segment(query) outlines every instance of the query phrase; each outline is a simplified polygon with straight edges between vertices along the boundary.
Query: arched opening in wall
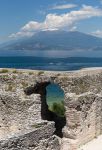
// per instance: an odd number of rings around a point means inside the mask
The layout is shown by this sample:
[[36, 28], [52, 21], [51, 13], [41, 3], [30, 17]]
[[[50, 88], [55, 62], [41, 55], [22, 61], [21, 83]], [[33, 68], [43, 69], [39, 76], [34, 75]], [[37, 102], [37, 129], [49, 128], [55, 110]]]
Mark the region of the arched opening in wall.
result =
[[55, 134], [61, 137], [63, 137], [62, 128], [63, 130], [63, 128], [66, 124], [65, 112], [64, 101], [64, 92], [60, 87], [59, 85], [52, 83], [50, 83], [46, 88], [46, 102], [48, 106], [48, 110], [49, 110], [51, 115], [50, 116], [50, 120], [52, 120], [56, 123], [55, 124], [56, 129]]
[[41, 116], [43, 120], [54, 121], [55, 123], [55, 129], [56, 127], [55, 133], [56, 135], [62, 138], [63, 136], [62, 130], [66, 124], [66, 118], [64, 112], [65, 112], [64, 105], [64, 93], [59, 86], [55, 84], [50, 84], [52, 83], [48, 82], [44, 81], [46, 82], [37, 83], [33, 86], [35, 87], [30, 87], [26, 88], [24, 92], [26, 93], [24, 94], [30, 95], [34, 93], [36, 94], [40, 94], [41, 96]]
[[61, 89], [59, 85], [55, 84], [51, 83], [53, 84], [49, 84], [46, 89], [47, 91], [46, 99], [49, 110], [55, 113], [57, 113], [55, 114], [61, 117], [64, 117], [65, 115], [64, 99], [64, 93], [62, 89]]

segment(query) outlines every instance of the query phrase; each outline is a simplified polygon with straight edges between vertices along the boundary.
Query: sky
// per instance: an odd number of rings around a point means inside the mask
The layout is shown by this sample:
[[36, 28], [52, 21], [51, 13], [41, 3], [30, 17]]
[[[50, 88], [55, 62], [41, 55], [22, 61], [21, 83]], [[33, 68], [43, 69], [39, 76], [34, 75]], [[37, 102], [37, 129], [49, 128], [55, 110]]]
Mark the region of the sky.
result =
[[61, 30], [72, 31], [76, 30], [82, 32], [94, 35], [100, 37], [102, 37], [102, 0], [0, 0], [0, 43], [10, 40], [23, 37], [27, 37], [31, 36], [37, 32], [44, 30]]

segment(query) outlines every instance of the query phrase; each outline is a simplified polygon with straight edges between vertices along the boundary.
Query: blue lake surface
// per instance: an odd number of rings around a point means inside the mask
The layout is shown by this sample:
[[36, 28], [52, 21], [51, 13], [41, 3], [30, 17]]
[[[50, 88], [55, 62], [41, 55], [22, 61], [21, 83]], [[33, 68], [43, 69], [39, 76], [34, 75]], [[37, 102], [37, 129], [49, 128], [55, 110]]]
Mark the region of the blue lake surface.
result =
[[61, 88], [57, 85], [53, 84], [49, 85], [46, 89], [47, 89], [47, 102], [48, 104], [52, 104], [54, 102], [60, 102], [64, 100], [64, 93]]
[[62, 71], [66, 71], [75, 70], [88, 67], [102, 67], [102, 58], [89, 58], [81, 57], [59, 58], [51, 58], [31, 57], [28, 56], [24, 57], [0, 57], [0, 68], [13, 68], [28, 69], [41, 70], [45, 70]]

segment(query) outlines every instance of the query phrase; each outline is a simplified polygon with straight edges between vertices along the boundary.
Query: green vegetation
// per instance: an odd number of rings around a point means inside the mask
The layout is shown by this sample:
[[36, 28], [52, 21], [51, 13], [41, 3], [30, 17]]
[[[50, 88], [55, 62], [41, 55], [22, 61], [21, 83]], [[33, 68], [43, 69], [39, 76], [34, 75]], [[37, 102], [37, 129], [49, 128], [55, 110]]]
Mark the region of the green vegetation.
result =
[[33, 72], [29, 72], [29, 75], [33, 75], [34, 73]]
[[47, 125], [47, 122], [43, 122], [45, 123], [40, 123], [32, 125], [32, 127], [37, 128], [44, 127], [42, 126]]
[[18, 71], [17, 70], [13, 70], [13, 73], [18, 73]]
[[38, 76], [39, 76], [45, 73], [43, 72], [45, 71], [40, 71], [39, 73], [38, 71]]
[[1, 71], [0, 69], [0, 73], [8, 73], [8, 70], [6, 69], [2, 69]]
[[37, 128], [39, 128], [43, 126], [40, 124], [34, 124], [36, 125], [32, 125], [32, 127]]
[[2, 75], [2, 79], [9, 79], [9, 77], [7, 73], [6, 75]]
[[64, 102], [62, 101], [60, 102], [55, 102], [51, 105], [49, 106], [49, 110], [55, 113], [59, 116], [64, 117], [65, 113]]
[[11, 77], [14, 79], [16, 79], [16, 76], [14, 75]]

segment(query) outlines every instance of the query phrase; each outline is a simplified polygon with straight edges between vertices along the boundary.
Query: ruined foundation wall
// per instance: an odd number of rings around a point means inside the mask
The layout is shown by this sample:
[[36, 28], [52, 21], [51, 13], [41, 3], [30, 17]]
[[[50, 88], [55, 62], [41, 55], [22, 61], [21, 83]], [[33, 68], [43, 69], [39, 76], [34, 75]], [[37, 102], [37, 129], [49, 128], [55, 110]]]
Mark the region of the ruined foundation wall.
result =
[[[0, 149], [3, 150], [19, 150], [17, 149], [26, 150], [77, 150], [78, 147], [86, 143], [95, 138], [102, 133], [102, 69], [88, 69], [72, 72], [53, 72], [21, 71], [17, 71], [17, 73], [13, 73], [11, 69], [7, 74], [0, 74], [0, 122], [1, 122], [0, 129]], [[46, 88], [46, 84], [50, 83], [54, 83], [59, 85], [62, 89], [64, 91], [65, 97], [64, 101], [66, 110], [65, 114], [66, 120], [66, 124], [63, 130], [63, 138], [61, 139], [55, 136], [54, 135], [55, 128], [54, 126], [54, 122], [50, 122], [42, 119], [41, 115], [41, 87], [40, 90], [40, 94], [37, 89], [43, 84], [43, 88]], [[39, 135], [37, 139], [35, 138], [37, 134]], [[15, 142], [17, 144], [11, 144]], [[43, 92], [42, 97], [44, 97]], [[8, 133], [4, 132], [7, 131]]]
[[[92, 93], [84, 93], [86, 94], [79, 95], [74, 99], [70, 102], [69, 103], [67, 107], [66, 105], [66, 109], [67, 127], [67, 131], [69, 132], [66, 132], [65, 136], [70, 139], [71, 138], [75, 140], [76, 142], [77, 147], [78, 147], [92, 140], [98, 136], [102, 134], [102, 97], [99, 96]], [[71, 94], [69, 97], [69, 100], [73, 98]]]
[[[66, 118], [66, 126], [63, 130], [64, 136], [65, 137], [67, 142], [70, 143], [71, 147], [70, 149], [76, 149], [80, 146], [92, 140], [98, 136], [102, 134], [102, 90], [102, 86], [101, 88], [102, 82], [102, 73], [98, 73], [100, 74], [94, 72], [93, 75], [90, 71], [88, 72], [83, 73], [79, 76], [76, 72], [76, 76], [69, 76], [68, 80], [66, 80], [65, 85], [62, 82], [62, 87], [64, 88], [65, 94], [65, 98]], [[62, 138], [62, 142], [63, 144], [63, 140]], [[64, 79], [63, 77], [62, 81]]]

